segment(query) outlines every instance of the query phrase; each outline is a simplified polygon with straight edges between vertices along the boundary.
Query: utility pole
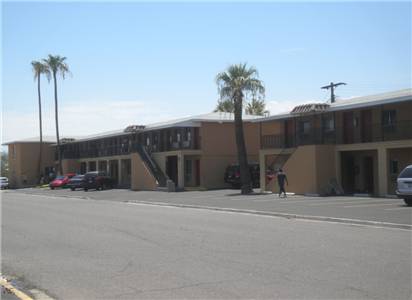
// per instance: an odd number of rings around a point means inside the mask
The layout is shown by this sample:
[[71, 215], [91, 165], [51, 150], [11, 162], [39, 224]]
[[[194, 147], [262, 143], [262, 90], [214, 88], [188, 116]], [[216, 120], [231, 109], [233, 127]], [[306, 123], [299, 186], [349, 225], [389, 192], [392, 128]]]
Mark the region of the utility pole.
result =
[[335, 83], [331, 82], [330, 85], [324, 86], [320, 88], [323, 89], [331, 89], [331, 103], [334, 103], [335, 101], [335, 99], [334, 88], [340, 85], [345, 85], [347, 84], [343, 82]]

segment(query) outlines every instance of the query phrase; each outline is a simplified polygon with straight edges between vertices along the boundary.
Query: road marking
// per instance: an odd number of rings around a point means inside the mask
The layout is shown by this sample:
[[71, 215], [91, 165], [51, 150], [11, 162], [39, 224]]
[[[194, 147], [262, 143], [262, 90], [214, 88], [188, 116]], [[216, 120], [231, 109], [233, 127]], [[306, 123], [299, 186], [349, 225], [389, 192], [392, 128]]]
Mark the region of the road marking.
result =
[[5, 289], [13, 294], [17, 297], [22, 300], [34, 300], [34, 299], [28, 296], [28, 295], [21, 291], [17, 289], [12, 285], [5, 279], [2, 276], [0, 279], [0, 283]]
[[320, 203], [308, 204], [311, 206], [319, 206], [326, 205], [345, 204], [358, 204], [362, 205], [373, 204], [387, 203], [388, 204], [398, 204], [398, 203], [387, 201], [389, 200], [375, 201], [359, 201], [354, 200], [350, 201], [340, 201], [324, 203]]
[[386, 210], [406, 210], [404, 209], [408, 210], [408, 207], [410, 211], [411, 207], [403, 206], [404, 207], [400, 207], [385, 209]]
[[175, 204], [160, 202], [150, 202], [140, 201], [138, 202], [126, 202], [130, 205], [137, 205], [158, 206], [179, 209], [179, 208], [209, 210], [221, 213], [235, 214], [252, 215], [263, 217], [282, 218], [306, 221], [323, 222], [338, 224], [344, 224], [354, 226], [364, 226], [369, 227], [411, 231], [412, 229], [412, 224], [393, 223], [376, 221], [358, 219], [354, 219], [331, 217], [311, 215], [303, 215], [278, 212], [271, 212], [251, 210], [217, 207], [193, 205]]
[[397, 203], [392, 203], [388, 204], [372, 204], [358, 205], [354, 205], [344, 206], [344, 208], [349, 208], [360, 207], [364, 207], [379, 206], [398, 205]]

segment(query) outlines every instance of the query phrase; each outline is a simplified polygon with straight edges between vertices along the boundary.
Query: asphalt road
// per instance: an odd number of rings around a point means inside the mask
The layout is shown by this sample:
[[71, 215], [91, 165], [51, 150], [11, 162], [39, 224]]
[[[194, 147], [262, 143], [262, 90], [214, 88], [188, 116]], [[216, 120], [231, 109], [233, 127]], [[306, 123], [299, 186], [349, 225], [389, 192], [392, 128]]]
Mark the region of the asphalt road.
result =
[[128, 190], [120, 190], [92, 191], [86, 192], [78, 190], [73, 192], [66, 189], [62, 190], [36, 189], [26, 189], [18, 191], [30, 194], [52, 195], [74, 197], [86, 197], [91, 199], [100, 200], [139, 202], [142, 201], [156, 203], [164, 203], [213, 207], [260, 211], [265, 212], [275, 212], [314, 216], [323, 216], [335, 218], [356, 219], [361, 220], [412, 225], [412, 207], [407, 207], [404, 203], [402, 199], [390, 198], [348, 197], [320, 197], [290, 196], [285, 199], [272, 194], [258, 194], [246, 196], [239, 195], [239, 191], [235, 190], [198, 191], [173, 193], [144, 191], [136, 192]]
[[125, 203], [101, 200], [97, 201], [70, 198], [12, 193], [2, 193], [2, 274], [18, 277], [28, 285], [36, 287], [59, 299], [218, 298], [222, 299], [245, 298], [342, 299], [411, 299], [411, 232], [407, 230], [348, 225], [204, 210]]

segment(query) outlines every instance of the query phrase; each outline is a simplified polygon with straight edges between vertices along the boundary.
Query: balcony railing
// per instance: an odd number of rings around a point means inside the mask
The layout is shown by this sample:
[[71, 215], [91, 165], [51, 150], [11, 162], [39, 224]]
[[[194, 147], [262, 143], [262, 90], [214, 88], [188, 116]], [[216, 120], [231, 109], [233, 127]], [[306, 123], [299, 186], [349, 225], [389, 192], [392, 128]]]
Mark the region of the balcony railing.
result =
[[302, 145], [319, 144], [347, 144], [373, 142], [377, 142], [397, 140], [412, 139], [412, 121], [400, 121], [390, 125], [384, 126], [377, 124], [362, 127], [350, 128], [339, 127], [333, 130], [327, 130], [323, 128], [313, 128], [305, 132], [297, 132], [293, 135], [265, 135], [261, 136], [261, 149], [280, 148], [288, 148]]
[[131, 147], [127, 144], [123, 144], [125, 145], [107, 146], [98, 148], [94, 148], [75, 150], [64, 150], [62, 151], [64, 159], [87, 158], [92, 158], [110, 156], [122, 155], [126, 155], [131, 153]]

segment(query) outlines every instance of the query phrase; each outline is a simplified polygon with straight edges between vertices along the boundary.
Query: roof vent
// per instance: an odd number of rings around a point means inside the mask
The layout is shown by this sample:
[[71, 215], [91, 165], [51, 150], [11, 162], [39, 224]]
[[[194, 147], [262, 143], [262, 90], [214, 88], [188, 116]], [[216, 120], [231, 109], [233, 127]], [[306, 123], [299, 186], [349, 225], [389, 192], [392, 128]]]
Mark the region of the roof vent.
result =
[[306, 104], [297, 106], [291, 111], [291, 114], [304, 114], [316, 112], [322, 112], [327, 110], [330, 106], [329, 104], [323, 103], [314, 103], [310, 104]]
[[136, 132], [144, 129], [146, 127], [143, 125], [131, 125], [127, 127], [124, 130], [125, 133], [130, 132]]
[[63, 143], [67, 143], [75, 141], [75, 139], [73, 138], [64, 138], [60, 139], [60, 142]]

